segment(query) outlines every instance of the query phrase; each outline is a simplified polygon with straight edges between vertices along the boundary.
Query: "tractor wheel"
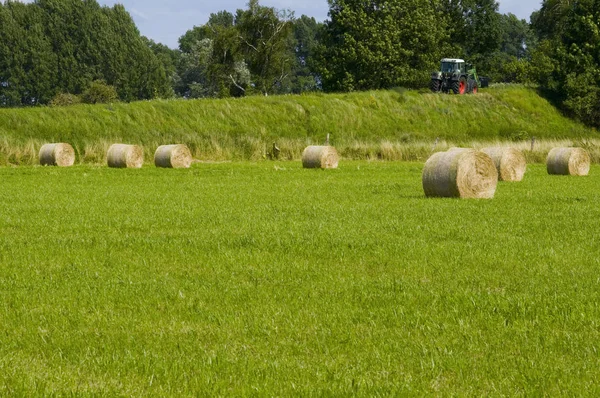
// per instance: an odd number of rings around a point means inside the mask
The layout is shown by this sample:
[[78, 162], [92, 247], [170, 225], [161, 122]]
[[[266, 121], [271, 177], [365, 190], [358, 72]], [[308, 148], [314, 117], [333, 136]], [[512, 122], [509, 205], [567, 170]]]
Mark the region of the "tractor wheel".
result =
[[473, 79], [468, 79], [467, 84], [467, 93], [471, 93], [476, 94], [477, 92], [477, 82]]
[[436, 79], [432, 79], [430, 84], [430, 88], [432, 92], [439, 92], [441, 88], [441, 81]]
[[467, 87], [467, 82], [465, 78], [461, 76], [460, 80], [456, 81], [453, 82], [452, 87], [454, 94], [465, 94]]

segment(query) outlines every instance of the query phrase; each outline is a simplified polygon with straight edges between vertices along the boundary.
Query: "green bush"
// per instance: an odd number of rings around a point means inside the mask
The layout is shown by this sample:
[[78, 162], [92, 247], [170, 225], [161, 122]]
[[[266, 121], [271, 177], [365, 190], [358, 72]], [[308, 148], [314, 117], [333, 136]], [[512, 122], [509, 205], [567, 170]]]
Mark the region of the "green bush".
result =
[[53, 107], [70, 106], [82, 103], [82, 101], [80, 97], [76, 95], [68, 93], [57, 93], [52, 99], [49, 104], [49, 105]]
[[84, 103], [89, 104], [109, 103], [118, 101], [118, 95], [116, 90], [114, 86], [108, 85], [105, 81], [97, 80], [92, 82], [90, 86], [82, 95], [82, 99]]

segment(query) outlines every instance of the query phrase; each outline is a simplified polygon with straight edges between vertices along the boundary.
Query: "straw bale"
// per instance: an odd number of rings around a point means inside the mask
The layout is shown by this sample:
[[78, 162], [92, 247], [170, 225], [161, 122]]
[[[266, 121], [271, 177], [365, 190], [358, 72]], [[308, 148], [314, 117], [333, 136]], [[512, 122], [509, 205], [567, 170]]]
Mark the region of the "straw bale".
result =
[[156, 167], [167, 168], [190, 168], [193, 159], [190, 150], [186, 145], [180, 144], [175, 144], [173, 145], [167, 145], [159, 146], [155, 153], [155, 163]]
[[40, 164], [44, 166], [50, 166], [69, 167], [73, 165], [75, 161], [75, 152], [72, 146], [67, 143], [52, 143], [50, 144], [46, 144], [41, 147], [39, 154]]
[[107, 162], [109, 167], [114, 168], [142, 168], [144, 157], [142, 147], [135, 145], [117, 144], [113, 144], [109, 149], [107, 153]]
[[504, 147], [491, 147], [480, 150], [490, 156], [495, 165], [498, 172], [499, 180], [515, 182], [522, 181], [526, 171], [527, 166], [526, 159], [522, 152], [516, 148]]
[[498, 179], [498, 173], [491, 158], [485, 153], [471, 149], [459, 148], [454, 148], [446, 152], [440, 152], [431, 156], [424, 166], [422, 181], [424, 192], [427, 197], [442, 197], [475, 198], [489, 199], [494, 197]]
[[303, 168], [311, 168], [334, 169], [338, 167], [339, 160], [339, 156], [336, 149], [331, 146], [309, 146], [304, 151], [302, 157]]
[[562, 148], [553, 148], [549, 153], [547, 159], [547, 170], [550, 175], [562, 175], [585, 176], [589, 174], [591, 160], [588, 152], [581, 148], [564, 147]]

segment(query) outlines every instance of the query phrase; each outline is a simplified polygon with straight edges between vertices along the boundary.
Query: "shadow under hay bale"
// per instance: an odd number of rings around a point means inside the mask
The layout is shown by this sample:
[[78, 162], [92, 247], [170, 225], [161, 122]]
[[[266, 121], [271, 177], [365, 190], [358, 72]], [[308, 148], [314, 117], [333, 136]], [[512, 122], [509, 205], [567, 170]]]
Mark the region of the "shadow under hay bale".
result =
[[304, 168], [311, 168], [334, 169], [338, 167], [339, 157], [337, 150], [331, 146], [309, 146], [304, 151], [302, 157], [302, 163]]
[[499, 180], [504, 181], [517, 182], [522, 180], [525, 174], [527, 167], [526, 159], [523, 153], [519, 150], [515, 148], [505, 147], [491, 147], [480, 150], [490, 156], [495, 165], [498, 172]]
[[485, 153], [471, 149], [459, 148], [454, 148], [446, 152], [440, 152], [431, 156], [424, 166], [422, 178], [423, 189], [427, 197], [444, 197], [489, 199], [494, 197], [498, 179], [498, 173], [492, 159]]
[[44, 166], [50, 166], [69, 167], [73, 165], [75, 161], [75, 152], [72, 146], [66, 143], [54, 143], [43, 145], [40, 150], [39, 155], [40, 164]]
[[107, 153], [107, 161], [108, 167], [115, 168], [141, 168], [143, 164], [144, 158], [142, 147], [135, 145], [117, 144], [113, 144], [109, 149]]
[[548, 174], [553, 175], [561, 175], [584, 176], [589, 174], [591, 159], [589, 153], [585, 150], [581, 148], [564, 147], [562, 148], [553, 148], [549, 153], [546, 161]]
[[155, 157], [154, 158], [156, 167], [165, 168], [190, 168], [193, 159], [190, 150], [186, 145], [180, 144], [175, 144], [173, 145], [167, 145], [159, 146], [155, 153]]

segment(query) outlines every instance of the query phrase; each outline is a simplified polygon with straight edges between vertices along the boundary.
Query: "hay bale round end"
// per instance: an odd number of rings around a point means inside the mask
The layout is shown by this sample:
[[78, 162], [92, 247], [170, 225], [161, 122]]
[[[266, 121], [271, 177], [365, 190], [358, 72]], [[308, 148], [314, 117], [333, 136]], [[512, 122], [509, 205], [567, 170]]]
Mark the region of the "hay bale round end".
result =
[[144, 160], [143, 150], [140, 146], [123, 144], [113, 144], [109, 149], [107, 153], [107, 161], [108, 167], [115, 168], [141, 168]]
[[589, 153], [585, 150], [581, 148], [564, 147], [562, 148], [553, 148], [549, 153], [547, 159], [547, 173], [553, 175], [561, 175], [584, 176], [589, 174], [591, 159]]
[[190, 150], [186, 145], [180, 144], [174, 144], [172, 145], [164, 145], [157, 148], [154, 159], [156, 167], [165, 168], [190, 168], [193, 159]]
[[73, 147], [67, 143], [52, 143], [43, 145], [40, 150], [39, 155], [40, 164], [44, 166], [49, 166], [68, 167], [73, 166], [75, 159], [75, 152]]
[[431, 156], [424, 166], [422, 178], [423, 189], [427, 197], [445, 197], [490, 199], [494, 197], [498, 179], [498, 173], [492, 159], [485, 153], [471, 149], [456, 148], [446, 152], [440, 152]]
[[339, 162], [339, 156], [337, 150], [331, 146], [308, 146], [304, 151], [302, 157], [302, 163], [304, 168], [337, 169]]
[[504, 181], [517, 182], [522, 180], [525, 174], [527, 167], [526, 159], [523, 153], [519, 150], [515, 148], [505, 147], [491, 147], [482, 149], [481, 151], [487, 154], [491, 158], [495, 165], [498, 172], [499, 180]]

